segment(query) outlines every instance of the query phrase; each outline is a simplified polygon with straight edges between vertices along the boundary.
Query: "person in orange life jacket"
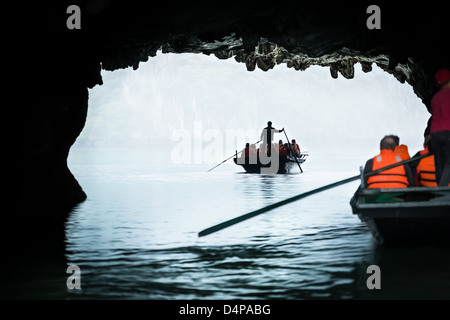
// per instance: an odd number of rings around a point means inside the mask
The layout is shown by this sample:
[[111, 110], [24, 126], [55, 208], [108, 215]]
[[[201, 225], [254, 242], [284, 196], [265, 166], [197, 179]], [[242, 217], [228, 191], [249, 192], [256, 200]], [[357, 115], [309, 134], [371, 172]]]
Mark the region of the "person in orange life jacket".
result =
[[269, 125], [265, 128], [263, 130], [260, 137], [260, 140], [262, 140], [262, 146], [264, 151], [267, 147], [267, 154], [270, 158], [271, 154], [273, 136], [274, 133], [279, 133], [284, 131], [284, 127], [280, 130], [278, 130], [272, 127], [272, 122], [270, 121], [266, 124]]
[[[434, 155], [415, 161], [409, 164], [410, 167], [415, 176], [415, 185], [417, 186], [436, 187], [437, 185], [435, 173]], [[412, 158], [413, 159], [416, 157], [429, 153], [429, 149], [430, 135], [426, 135], [424, 142], [424, 149], [416, 153]]]
[[[365, 184], [367, 188], [404, 188], [414, 185], [414, 178], [410, 168], [406, 165], [402, 165], [383, 171], [375, 175], [371, 176], [365, 178]], [[364, 175], [370, 172], [396, 163], [402, 161], [401, 157], [394, 153], [396, 142], [392, 136], [385, 136], [380, 143], [380, 154], [371, 159], [366, 162], [364, 170]]]
[[405, 145], [400, 145], [400, 139], [398, 136], [394, 135], [389, 135], [395, 140], [396, 146], [394, 152], [401, 157], [402, 161], [405, 160], [410, 159], [410, 156], [408, 151], [408, 147]]
[[300, 149], [298, 144], [297, 144], [295, 139], [292, 139], [292, 141], [291, 146], [295, 157], [296, 155], [296, 157], [300, 156]]
[[436, 177], [439, 186], [450, 186], [450, 71], [446, 69], [441, 69], [435, 75], [436, 83], [440, 89], [433, 97], [431, 101], [431, 111], [432, 115], [430, 129], [431, 136], [430, 149], [433, 154], [435, 159]]

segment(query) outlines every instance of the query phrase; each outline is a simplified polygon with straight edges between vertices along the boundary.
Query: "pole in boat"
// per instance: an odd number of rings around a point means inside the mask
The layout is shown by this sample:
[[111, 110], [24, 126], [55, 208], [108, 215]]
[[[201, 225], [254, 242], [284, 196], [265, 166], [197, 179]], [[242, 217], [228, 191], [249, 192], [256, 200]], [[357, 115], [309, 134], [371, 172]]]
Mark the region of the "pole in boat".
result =
[[[235, 154], [234, 154], [230, 157], [224, 160], [220, 163], [207, 171], [208, 172], [212, 171], [214, 169], [224, 163], [230, 159], [234, 157], [238, 157], [236, 156], [244, 151], [244, 150], [239, 151], [241, 152], [237, 152], [237, 149]], [[260, 140], [253, 144], [255, 144], [255, 145], [259, 143], [262, 140]]]
[[339, 181], [324, 186], [292, 197], [278, 202], [262, 208], [251, 212], [226, 221], [213, 226], [203, 230], [198, 233], [199, 237], [205, 236], [216, 232], [238, 223], [274, 209], [309, 196], [347, 183], [357, 180], [363, 177], [368, 177], [379, 173], [386, 170], [405, 164], [416, 161], [421, 159], [432, 155], [431, 152], [423, 155], [405, 160], [370, 172], [364, 175], [359, 174], [355, 176]]
[[287, 136], [285, 129], [284, 132], [288, 143], [288, 145], [292, 152], [293, 155], [294, 153], [294, 158], [296, 162], [297, 163], [299, 168], [301, 172], [302, 174], [303, 172], [303, 171], [301, 167], [299, 162], [298, 161], [296, 156], [295, 156], [293, 148], [292, 148], [288, 137]]

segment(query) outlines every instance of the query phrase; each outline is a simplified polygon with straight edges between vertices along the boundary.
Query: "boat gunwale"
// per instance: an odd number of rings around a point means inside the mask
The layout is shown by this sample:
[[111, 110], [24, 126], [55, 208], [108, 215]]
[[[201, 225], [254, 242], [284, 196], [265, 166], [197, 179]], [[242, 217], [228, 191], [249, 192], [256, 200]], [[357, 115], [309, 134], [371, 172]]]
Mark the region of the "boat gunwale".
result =
[[[358, 189], [351, 201], [352, 209], [353, 213], [373, 218], [413, 218], [423, 218], [450, 217], [450, 187], [442, 186], [444, 187], [420, 187], [384, 189]], [[371, 202], [367, 203], [362, 201], [366, 197], [376, 196], [386, 194], [413, 195], [415, 193], [422, 194], [426, 193], [443, 196], [424, 200], [419, 199], [416, 201], [410, 199], [406, 201], [396, 202]], [[427, 211], [427, 207], [433, 210]], [[405, 211], [400, 211], [405, 208]]]
[[445, 186], [431, 187], [423, 187], [417, 186], [419, 187], [398, 188], [380, 189], [382, 188], [370, 189], [366, 188], [358, 190], [357, 193], [358, 196], [371, 195], [373, 195], [385, 193], [400, 193], [429, 192], [433, 193], [440, 192], [449, 192], [450, 194], [450, 187]]

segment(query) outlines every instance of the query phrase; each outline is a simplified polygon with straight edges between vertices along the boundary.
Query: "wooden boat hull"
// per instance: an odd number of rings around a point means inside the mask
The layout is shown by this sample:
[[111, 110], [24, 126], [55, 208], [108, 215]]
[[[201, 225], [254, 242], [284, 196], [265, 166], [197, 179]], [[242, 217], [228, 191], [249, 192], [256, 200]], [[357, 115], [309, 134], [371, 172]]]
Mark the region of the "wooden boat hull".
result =
[[[298, 168], [297, 162], [300, 164], [305, 163], [307, 154], [303, 154], [299, 157], [295, 158], [291, 156], [279, 156], [279, 161], [278, 170], [273, 173], [280, 174], [285, 174], [290, 172], [294, 168]], [[239, 158], [234, 158], [233, 160], [235, 164], [242, 166], [247, 173], [256, 173], [261, 174], [263, 168], [269, 168], [270, 164], [265, 165], [260, 163], [259, 160], [255, 163], [249, 163], [249, 159], [244, 159], [247, 160], [243, 163], [239, 163]]]
[[353, 211], [368, 227], [377, 241], [382, 244], [393, 245], [406, 245], [415, 246], [420, 245], [443, 246], [450, 247], [450, 187], [413, 187], [415, 188], [393, 189], [358, 189], [350, 202]]

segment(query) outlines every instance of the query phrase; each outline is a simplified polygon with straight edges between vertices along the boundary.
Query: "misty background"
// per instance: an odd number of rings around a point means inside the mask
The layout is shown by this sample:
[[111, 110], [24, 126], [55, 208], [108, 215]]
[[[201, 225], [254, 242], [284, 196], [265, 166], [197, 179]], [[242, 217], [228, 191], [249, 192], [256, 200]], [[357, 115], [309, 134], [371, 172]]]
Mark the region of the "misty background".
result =
[[[86, 125], [72, 149], [131, 148], [158, 150], [173, 163], [178, 164], [177, 155], [188, 157], [192, 163], [214, 164], [244, 148], [245, 142], [257, 142], [261, 131], [270, 119], [277, 130], [284, 127], [289, 138], [297, 140], [302, 150], [315, 154], [326, 152], [338, 152], [342, 154], [359, 153], [365, 159], [374, 156], [379, 150], [379, 142], [385, 134], [398, 134], [401, 143], [408, 145], [411, 156], [422, 148], [424, 130], [430, 115], [410, 85], [400, 83], [391, 75], [374, 65], [372, 72], [363, 73], [360, 64], [355, 65], [355, 79], [346, 79], [339, 75], [338, 79], [333, 79], [328, 68], [313, 66], [304, 71], [297, 71], [282, 64], [267, 72], [257, 69], [252, 72], [247, 71], [245, 65], [232, 59], [220, 60], [215, 57], [197, 54], [163, 54], [159, 51], [158, 55], [139, 65], [138, 70], [123, 69], [112, 72], [102, 71], [104, 85], [95, 87], [89, 91], [89, 107]], [[274, 140], [285, 139], [284, 134], [279, 134]], [[190, 148], [192, 152], [187, 154], [185, 148]]]

